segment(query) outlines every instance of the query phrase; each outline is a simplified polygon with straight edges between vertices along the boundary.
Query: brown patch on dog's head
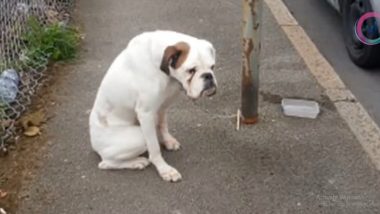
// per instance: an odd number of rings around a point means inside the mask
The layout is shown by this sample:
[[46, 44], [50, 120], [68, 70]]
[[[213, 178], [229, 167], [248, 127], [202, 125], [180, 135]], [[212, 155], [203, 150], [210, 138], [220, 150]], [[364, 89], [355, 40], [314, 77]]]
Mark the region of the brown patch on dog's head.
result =
[[165, 49], [161, 63], [160, 68], [163, 72], [169, 75], [169, 66], [176, 69], [180, 67], [186, 59], [188, 55], [190, 48], [190, 46], [185, 42], [179, 42], [173, 46], [169, 46]]

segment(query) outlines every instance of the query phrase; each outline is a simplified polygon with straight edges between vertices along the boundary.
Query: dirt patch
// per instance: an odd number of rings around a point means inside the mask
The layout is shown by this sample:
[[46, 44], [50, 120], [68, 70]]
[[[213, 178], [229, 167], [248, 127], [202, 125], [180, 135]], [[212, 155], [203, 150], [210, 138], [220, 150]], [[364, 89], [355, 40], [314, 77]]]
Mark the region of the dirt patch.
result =
[[[2, 208], [9, 214], [16, 213], [18, 202], [28, 195], [19, 195], [22, 186], [27, 182], [32, 180], [38, 168], [47, 154], [46, 151], [50, 143], [47, 137], [44, 133], [45, 125], [41, 125], [42, 134], [32, 138], [23, 136], [21, 136], [22, 132], [20, 132], [20, 138], [14, 143], [9, 146], [7, 154], [0, 158], [0, 192], [2, 193], [0, 199], [0, 208]], [[48, 120], [54, 116], [52, 110], [57, 103], [54, 100], [53, 96], [55, 87], [49, 87], [53, 85], [58, 85], [63, 76], [65, 75], [64, 66], [59, 64], [57, 64], [50, 67], [46, 72], [51, 73], [50, 77], [40, 89], [37, 94], [32, 100], [34, 101], [29, 109], [25, 114], [33, 112], [42, 111], [46, 114], [46, 120]]]
[[18, 194], [20, 190], [21, 186], [23, 180], [31, 179], [33, 172], [38, 166], [38, 161], [42, 159], [41, 155], [46, 148], [46, 141], [43, 136], [41, 136], [31, 139], [23, 139], [19, 142], [13, 146], [12, 152], [11, 150], [7, 156], [0, 159], [1, 163], [0, 168], [0, 187], [1, 191], [5, 192], [6, 196], [0, 199], [0, 206], [4, 209], [9, 213], [15, 213], [17, 206], [17, 202], [19, 199]]

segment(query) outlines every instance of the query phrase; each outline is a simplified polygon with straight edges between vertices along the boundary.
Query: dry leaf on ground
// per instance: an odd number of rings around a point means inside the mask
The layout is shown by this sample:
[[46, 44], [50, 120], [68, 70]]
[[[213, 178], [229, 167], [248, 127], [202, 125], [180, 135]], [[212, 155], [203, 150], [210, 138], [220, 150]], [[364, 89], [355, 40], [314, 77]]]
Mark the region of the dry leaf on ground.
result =
[[30, 126], [32, 127], [28, 127], [24, 132], [24, 135], [29, 137], [33, 137], [40, 134], [40, 128], [39, 128], [35, 126]]
[[25, 131], [29, 126], [39, 126], [44, 122], [46, 121], [45, 115], [43, 111], [41, 110], [35, 112], [28, 114], [27, 114], [20, 119], [21, 124]]
[[25, 136], [32, 137], [40, 134], [40, 128], [37, 126], [39, 126], [46, 121], [46, 117], [43, 111], [41, 110], [34, 112], [26, 115], [21, 118], [19, 122], [23, 128]]
[[6, 191], [0, 189], [0, 199], [5, 198], [8, 194]]

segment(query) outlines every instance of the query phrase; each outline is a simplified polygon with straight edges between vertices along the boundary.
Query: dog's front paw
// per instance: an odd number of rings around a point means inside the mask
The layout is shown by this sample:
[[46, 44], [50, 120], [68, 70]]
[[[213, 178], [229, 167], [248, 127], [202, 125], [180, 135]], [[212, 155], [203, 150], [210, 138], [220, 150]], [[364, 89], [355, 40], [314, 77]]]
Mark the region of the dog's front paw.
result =
[[161, 169], [159, 172], [159, 173], [163, 180], [170, 182], [177, 182], [181, 180], [182, 178], [181, 174], [174, 168], [169, 166], [167, 167], [164, 168], [166, 169]]
[[175, 151], [179, 150], [181, 146], [179, 142], [173, 137], [166, 139], [164, 139], [162, 143], [166, 149], [171, 151]]

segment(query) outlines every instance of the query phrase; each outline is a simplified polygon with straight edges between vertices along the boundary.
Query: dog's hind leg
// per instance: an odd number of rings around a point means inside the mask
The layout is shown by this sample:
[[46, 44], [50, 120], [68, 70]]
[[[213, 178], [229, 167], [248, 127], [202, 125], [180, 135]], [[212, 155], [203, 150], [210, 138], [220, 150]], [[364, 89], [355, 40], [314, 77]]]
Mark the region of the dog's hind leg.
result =
[[129, 160], [120, 161], [112, 160], [102, 160], [98, 165], [99, 169], [136, 169], [140, 170], [145, 168], [145, 167], [149, 165], [149, 161], [147, 158], [143, 157], [137, 157], [137, 158]]
[[146, 144], [139, 126], [130, 126], [119, 129], [120, 128], [116, 128], [108, 131], [107, 135], [113, 137], [106, 139], [108, 147], [99, 151], [99, 155], [101, 156], [102, 160], [97, 166], [101, 169], [142, 169], [149, 165], [150, 161], [146, 158], [139, 155], [143, 154], [146, 150]]

